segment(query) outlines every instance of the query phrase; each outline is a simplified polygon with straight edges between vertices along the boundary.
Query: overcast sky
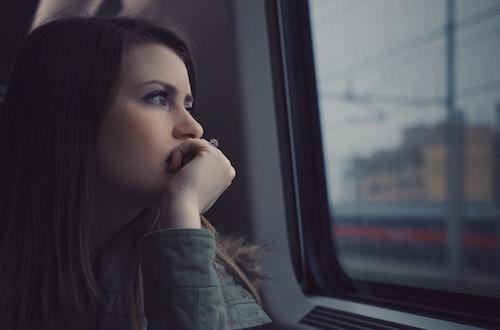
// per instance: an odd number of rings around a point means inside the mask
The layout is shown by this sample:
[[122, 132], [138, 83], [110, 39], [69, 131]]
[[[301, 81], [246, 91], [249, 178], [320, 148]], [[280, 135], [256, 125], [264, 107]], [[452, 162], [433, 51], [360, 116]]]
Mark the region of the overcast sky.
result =
[[[310, 0], [312, 29], [321, 112], [322, 128], [327, 164], [330, 197], [336, 204], [349, 200], [349, 192], [345, 189], [344, 174], [353, 156], [368, 156], [379, 150], [391, 150], [400, 146], [403, 129], [417, 125], [433, 125], [446, 119], [446, 108], [441, 104], [446, 95], [446, 43], [444, 29], [446, 21], [446, 0]], [[469, 125], [487, 124], [493, 127], [495, 120], [495, 104], [500, 103], [500, 0], [456, 0], [455, 19], [457, 23], [455, 57], [455, 84], [457, 108], [464, 112]], [[359, 96], [372, 97], [372, 102], [356, 103], [345, 99], [347, 92]]]

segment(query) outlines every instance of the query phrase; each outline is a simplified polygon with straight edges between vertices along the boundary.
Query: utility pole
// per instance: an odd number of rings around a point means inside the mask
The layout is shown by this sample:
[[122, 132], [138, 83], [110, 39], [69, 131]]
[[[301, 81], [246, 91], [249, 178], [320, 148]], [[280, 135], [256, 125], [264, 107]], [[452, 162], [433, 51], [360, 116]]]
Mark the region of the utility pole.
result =
[[[494, 186], [494, 196], [493, 203], [497, 205], [493, 208], [497, 211], [495, 212], [500, 212], [500, 99], [496, 104], [495, 114], [494, 137], [494, 174], [493, 172], [494, 178], [493, 177]], [[496, 260], [497, 264], [497, 275], [500, 279], [500, 244], [497, 244], [497, 248], [496, 253], [497, 256]], [[497, 227], [497, 237], [500, 237], [500, 228]]]
[[455, 90], [455, 0], [447, 0], [446, 7], [446, 86], [446, 97], [445, 101], [447, 114], [446, 137], [447, 150], [446, 165], [447, 207], [448, 235], [449, 267], [449, 274], [455, 285], [458, 286], [462, 283], [464, 275], [463, 230], [462, 212], [463, 204], [463, 167], [464, 157], [463, 153], [464, 135], [464, 117], [462, 111], [457, 111], [455, 101], [456, 97]]
[[494, 181], [494, 199], [500, 208], [500, 100], [496, 102], [495, 111], [494, 137], [495, 141], [494, 142], [494, 155], [495, 163], [494, 170], [495, 168], [494, 176], [495, 174]]

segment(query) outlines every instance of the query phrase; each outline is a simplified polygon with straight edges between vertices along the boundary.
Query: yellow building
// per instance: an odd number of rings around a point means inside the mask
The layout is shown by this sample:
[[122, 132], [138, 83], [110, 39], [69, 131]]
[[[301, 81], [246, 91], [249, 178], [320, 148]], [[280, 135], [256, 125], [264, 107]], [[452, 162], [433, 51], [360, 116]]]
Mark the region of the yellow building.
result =
[[[414, 127], [404, 131], [403, 143], [398, 149], [390, 151], [381, 151], [368, 158], [358, 158], [354, 160], [354, 165], [356, 181], [356, 192], [358, 202], [380, 203], [423, 202], [446, 202], [447, 173], [446, 162], [447, 157], [446, 138], [446, 126], [441, 124], [430, 128], [426, 127]], [[464, 202], [492, 202], [495, 197], [494, 177], [495, 173], [495, 138], [493, 130], [490, 126], [467, 126], [464, 130], [462, 149], [463, 157], [463, 172], [461, 178]]]

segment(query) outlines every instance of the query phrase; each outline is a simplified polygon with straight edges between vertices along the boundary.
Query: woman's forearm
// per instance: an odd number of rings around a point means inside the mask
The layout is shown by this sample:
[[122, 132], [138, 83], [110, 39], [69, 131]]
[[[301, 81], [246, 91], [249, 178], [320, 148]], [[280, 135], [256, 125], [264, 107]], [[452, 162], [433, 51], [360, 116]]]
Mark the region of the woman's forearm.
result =
[[144, 308], [148, 324], [148, 330], [183, 329], [215, 329], [220, 330], [227, 329], [227, 313], [219, 279], [214, 266], [215, 252], [215, 240], [212, 232], [206, 229], [177, 228], [161, 230], [145, 235], [141, 238], [142, 250], [142, 271], [144, 283]]

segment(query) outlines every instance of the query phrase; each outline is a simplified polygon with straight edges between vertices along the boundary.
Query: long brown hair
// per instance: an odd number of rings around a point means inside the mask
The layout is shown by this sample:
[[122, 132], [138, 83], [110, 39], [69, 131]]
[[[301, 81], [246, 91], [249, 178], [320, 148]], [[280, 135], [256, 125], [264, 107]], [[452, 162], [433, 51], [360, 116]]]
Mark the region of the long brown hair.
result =
[[[187, 39], [173, 28], [158, 25], [142, 19], [122, 17], [114, 18], [73, 17], [55, 19], [34, 29], [26, 39], [11, 71], [3, 106], [0, 112], [0, 148], [2, 155], [0, 166], [0, 329], [81, 329], [95, 326], [98, 306], [104, 302], [96, 280], [96, 259], [98, 255], [90, 233], [95, 217], [95, 164], [97, 135], [101, 119], [112, 103], [116, 93], [122, 54], [130, 45], [138, 43], [161, 43], [173, 49], [186, 65], [193, 95], [196, 91], [195, 66]], [[263, 278], [257, 259], [263, 252], [257, 245], [248, 245], [242, 238], [221, 237], [210, 223], [202, 216], [202, 226], [214, 232], [216, 239], [216, 260], [261, 303], [258, 290]], [[138, 329], [139, 309], [142, 297], [140, 266], [140, 258], [135, 258], [130, 268], [129, 303], [133, 329]], [[159, 228], [152, 212], [149, 219], [137, 236]], [[133, 255], [141, 254], [136, 243]]]

